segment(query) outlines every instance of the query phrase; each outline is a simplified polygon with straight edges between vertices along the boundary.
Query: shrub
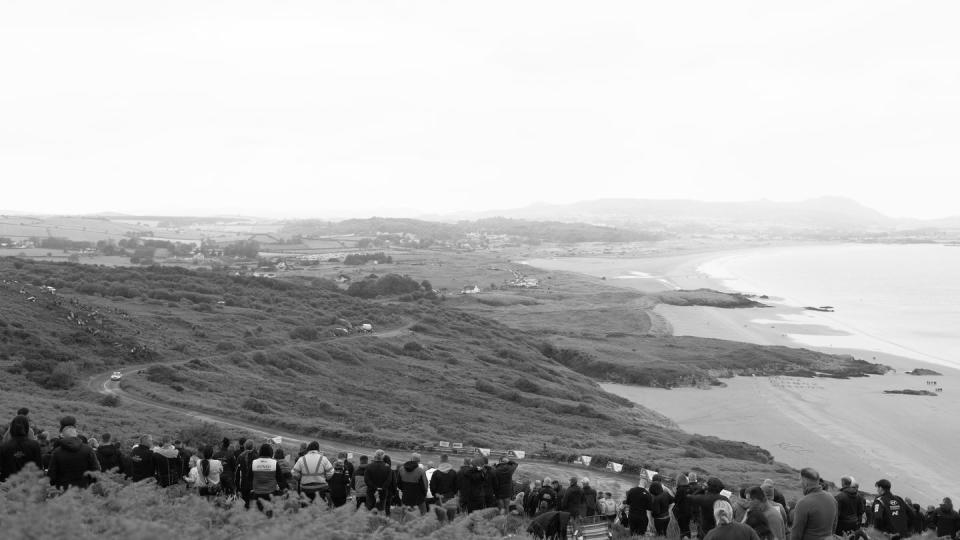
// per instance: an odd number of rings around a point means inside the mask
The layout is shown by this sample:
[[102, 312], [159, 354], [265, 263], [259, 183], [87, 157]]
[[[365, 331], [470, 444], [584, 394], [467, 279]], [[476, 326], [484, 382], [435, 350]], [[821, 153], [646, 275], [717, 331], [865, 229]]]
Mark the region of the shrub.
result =
[[413, 341], [403, 344], [403, 350], [407, 352], [419, 352], [424, 350], [423, 346], [417, 342]]
[[319, 336], [317, 331], [315, 328], [302, 326], [299, 326], [290, 331], [290, 337], [294, 339], [298, 339], [308, 341], [313, 341], [317, 340]]
[[113, 394], [109, 394], [111, 395], [106, 395], [102, 397], [99, 401], [100, 405], [107, 407], [117, 407], [120, 402], [119, 396]]
[[266, 403], [255, 398], [250, 397], [244, 400], [241, 405], [242, 408], [260, 414], [267, 414], [271, 412], [270, 407]]

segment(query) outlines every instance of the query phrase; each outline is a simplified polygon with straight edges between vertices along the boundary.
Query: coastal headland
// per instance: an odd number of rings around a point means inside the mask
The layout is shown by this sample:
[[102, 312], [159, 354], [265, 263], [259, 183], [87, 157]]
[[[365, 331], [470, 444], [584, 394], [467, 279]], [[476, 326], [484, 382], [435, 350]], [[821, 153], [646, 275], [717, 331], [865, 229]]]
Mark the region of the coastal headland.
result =
[[534, 267], [582, 273], [600, 281], [654, 296], [698, 289], [764, 295], [764, 307], [713, 308], [702, 304], [659, 303], [651, 309], [673, 336], [692, 336], [775, 347], [802, 348], [833, 354], [843, 354], [892, 368], [888, 374], [846, 379], [750, 376], [725, 379], [723, 387], [666, 389], [607, 383], [602, 388], [666, 415], [687, 431], [746, 441], [768, 449], [777, 459], [795, 467], [814, 466], [835, 483], [842, 474], [853, 474], [867, 491], [878, 478], [889, 478], [900, 492], [913, 494], [914, 499], [935, 501], [950, 493], [959, 480], [950, 450], [960, 447], [960, 435], [944, 429], [942, 420], [960, 407], [960, 395], [949, 391], [938, 392], [937, 399], [923, 399], [915, 395], [884, 393], [892, 388], [924, 390], [924, 380], [906, 372], [941, 373], [937, 378], [942, 388], [960, 388], [960, 373], [948, 367], [879, 350], [855, 349], [808, 345], [797, 340], [797, 336], [810, 336], [827, 341], [832, 336], [848, 336], [850, 330], [827, 325], [803, 307], [778, 303], [778, 291], [727, 291], [724, 283], [698, 270], [703, 264], [742, 250], [655, 255], [650, 257], [608, 258], [603, 257], [531, 259], [524, 261]]

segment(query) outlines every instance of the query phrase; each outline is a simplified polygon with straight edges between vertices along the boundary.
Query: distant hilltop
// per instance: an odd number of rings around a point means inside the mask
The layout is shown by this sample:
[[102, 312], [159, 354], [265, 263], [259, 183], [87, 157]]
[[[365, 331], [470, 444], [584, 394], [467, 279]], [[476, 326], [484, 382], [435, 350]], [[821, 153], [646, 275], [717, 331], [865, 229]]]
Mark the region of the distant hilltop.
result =
[[960, 217], [926, 220], [893, 218], [851, 199], [842, 197], [821, 197], [802, 201], [784, 202], [765, 200], [733, 202], [712, 202], [683, 199], [662, 200], [613, 198], [599, 199], [566, 204], [537, 204], [515, 209], [482, 211], [442, 216], [446, 219], [478, 219], [491, 216], [537, 220], [575, 221], [623, 227], [651, 226], [658, 225], [670, 228], [703, 226], [701, 227], [742, 229], [771, 228], [821, 230], [887, 230], [921, 228], [960, 228]]

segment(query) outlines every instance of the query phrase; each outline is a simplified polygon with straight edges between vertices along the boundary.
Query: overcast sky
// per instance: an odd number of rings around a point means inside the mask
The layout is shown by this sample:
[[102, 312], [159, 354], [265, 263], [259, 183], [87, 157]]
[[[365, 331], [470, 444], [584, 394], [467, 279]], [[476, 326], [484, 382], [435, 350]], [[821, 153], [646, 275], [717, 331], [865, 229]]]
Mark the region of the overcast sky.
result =
[[352, 0], [260, 1], [0, 0], [0, 209], [40, 212], [217, 213], [320, 217], [520, 207], [535, 202], [571, 202], [604, 197], [797, 200], [824, 195], [847, 196], [893, 216], [936, 217], [960, 214], [960, 92], [960, 3], [954, 1], [646, 2], [495, 1], [369, 2]]

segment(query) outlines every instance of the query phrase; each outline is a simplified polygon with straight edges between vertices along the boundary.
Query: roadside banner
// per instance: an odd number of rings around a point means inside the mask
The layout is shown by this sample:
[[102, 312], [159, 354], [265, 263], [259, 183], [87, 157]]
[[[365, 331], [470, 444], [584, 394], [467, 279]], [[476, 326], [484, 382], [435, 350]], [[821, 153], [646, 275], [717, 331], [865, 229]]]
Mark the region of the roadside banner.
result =
[[507, 452], [509, 457], [516, 459], [524, 459], [525, 457], [525, 451], [519, 450], [511, 450]]
[[451, 446], [451, 448], [456, 449], [462, 449], [463, 447], [463, 443], [452, 443]]
[[450, 442], [446, 441], [440, 441], [438, 446], [441, 448], [449, 448], [450, 446]]
[[592, 460], [592, 456], [587, 456], [583, 455], [585, 456], [581, 456], [573, 463], [580, 464], [581, 464], [585, 466], [589, 466]]
[[281, 436], [277, 436], [270, 439], [273, 443], [278, 445], [282, 444], [282, 438]]
[[491, 450], [488, 448], [476, 448], [477, 454], [484, 456], [489, 456]]
[[622, 472], [623, 466], [623, 464], [614, 462], [608, 462], [606, 468], [606, 469], [614, 471], [615, 473], [619, 473]]
[[644, 469], [644, 473], [645, 473], [648, 480], [653, 481], [654, 476], [655, 476], [660, 473], [656, 471], [648, 470]]

